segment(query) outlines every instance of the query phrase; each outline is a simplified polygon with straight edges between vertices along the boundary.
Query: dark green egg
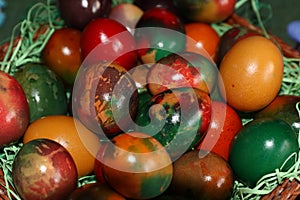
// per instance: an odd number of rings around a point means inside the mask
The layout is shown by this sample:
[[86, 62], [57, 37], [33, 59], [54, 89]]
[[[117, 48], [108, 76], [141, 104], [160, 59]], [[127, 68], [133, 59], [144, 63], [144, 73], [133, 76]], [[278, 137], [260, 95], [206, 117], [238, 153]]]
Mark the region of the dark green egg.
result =
[[21, 67], [14, 75], [16, 79], [21, 85], [26, 95], [30, 110], [30, 122], [31, 122], [41, 117], [49, 115], [63, 114], [67, 114], [68, 106], [66, 92], [63, 84], [56, 74], [45, 66], [41, 64], [34, 63], [30, 63]]
[[[294, 157], [286, 161], [287, 158], [294, 153], [298, 155], [299, 148], [297, 136], [291, 126], [286, 122], [280, 119], [270, 118], [260, 118], [252, 121], [245, 125], [245, 127], [241, 129], [231, 143], [229, 158], [229, 163], [232, 168], [234, 173], [239, 180], [249, 186], [254, 187], [259, 179], [269, 173], [274, 173], [276, 169], [282, 168], [283, 172], [287, 170], [295, 163]], [[286, 160], [285, 166], [282, 166]]]

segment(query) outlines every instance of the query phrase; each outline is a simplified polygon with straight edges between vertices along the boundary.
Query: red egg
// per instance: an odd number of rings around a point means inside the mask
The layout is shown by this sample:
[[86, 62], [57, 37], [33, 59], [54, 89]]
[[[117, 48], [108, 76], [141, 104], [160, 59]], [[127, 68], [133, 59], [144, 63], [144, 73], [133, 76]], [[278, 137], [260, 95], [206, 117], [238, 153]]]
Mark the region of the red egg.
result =
[[112, 19], [106, 18], [97, 18], [97, 19], [90, 21], [84, 29], [82, 33], [81, 40], [81, 45], [82, 55], [85, 63], [113, 62], [118, 64], [128, 70], [135, 66], [137, 62], [137, 55], [135, 49], [135, 41], [132, 34], [128, 31], [126, 27], [117, 21]]
[[53, 199], [58, 200], [65, 200], [68, 195], [77, 187], [77, 171], [75, 163], [70, 153], [61, 145], [53, 140], [45, 139], [36, 139], [24, 144], [14, 159], [12, 171], [12, 179], [18, 193], [22, 199], [27, 200]]
[[215, 153], [221, 156], [227, 161], [229, 156], [229, 151], [231, 142], [240, 129], [243, 127], [242, 121], [237, 112], [232, 108], [224, 102], [212, 101], [212, 117], [211, 122], [206, 135], [204, 139], [198, 147], [198, 149], [204, 149]]
[[0, 128], [0, 146], [4, 146], [16, 141], [21, 138], [25, 131], [29, 123], [29, 117], [30, 113], [29, 108], [27, 101], [26, 96], [21, 86], [17, 80], [13, 77], [7, 73], [0, 71], [0, 119], [1, 123]]

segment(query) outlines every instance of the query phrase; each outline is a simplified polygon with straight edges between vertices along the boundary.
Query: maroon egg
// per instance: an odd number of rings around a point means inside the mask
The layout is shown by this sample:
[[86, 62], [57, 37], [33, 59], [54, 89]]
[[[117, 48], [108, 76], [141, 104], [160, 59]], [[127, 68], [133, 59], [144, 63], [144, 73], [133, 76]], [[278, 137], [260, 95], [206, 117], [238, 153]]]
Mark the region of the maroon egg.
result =
[[68, 26], [79, 29], [83, 29], [87, 23], [91, 21], [93, 19], [100, 17], [106, 17], [109, 13], [111, 9], [112, 0], [58, 0], [58, 6], [61, 16], [65, 21]]
[[15, 188], [22, 199], [27, 200], [38, 200], [43, 199], [52, 200], [63, 200], [77, 187], [77, 171], [75, 163], [70, 154], [63, 146], [53, 140], [45, 139], [36, 139], [24, 144], [14, 159], [12, 171], [12, 177]]
[[233, 190], [234, 178], [232, 171], [228, 163], [220, 156], [214, 153], [201, 150], [197, 150], [193, 151], [190, 151], [186, 153], [173, 163], [173, 167], [174, 165], [173, 177], [170, 188], [175, 194], [181, 195], [191, 200], [195, 199], [200, 200], [214, 199], [215, 200], [222, 200], [229, 199]]
[[177, 8], [176, 8], [174, 3], [173, 0], [150, 0], [152, 1], [146, 0], [134, 0], [134, 4], [135, 4], [141, 8], [141, 9], [145, 11], [154, 8], [163, 8], [175, 13], [177, 13]]

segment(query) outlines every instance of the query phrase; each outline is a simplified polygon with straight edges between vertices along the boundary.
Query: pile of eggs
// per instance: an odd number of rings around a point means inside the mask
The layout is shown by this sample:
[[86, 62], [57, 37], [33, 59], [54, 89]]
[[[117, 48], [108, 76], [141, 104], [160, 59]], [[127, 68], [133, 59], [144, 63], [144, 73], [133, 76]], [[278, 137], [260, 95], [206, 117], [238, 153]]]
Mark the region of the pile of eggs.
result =
[[[71, 200], [92, 199], [226, 199], [232, 196], [235, 179], [252, 188], [265, 175], [278, 169], [287, 170], [295, 163], [294, 159], [285, 160], [299, 151], [298, 136], [300, 120], [296, 107], [300, 97], [292, 95], [280, 95], [280, 91], [284, 69], [283, 56], [279, 46], [271, 40], [259, 34], [237, 26], [220, 35], [213, 29], [212, 24], [226, 21], [234, 11], [236, 1], [208, 1], [158, 0], [148, 1], [136, 0], [131, 3], [120, 3], [114, 6], [111, 0], [84, 1], [80, 0], [57, 0], [57, 8], [66, 26], [54, 31], [41, 52], [42, 63], [27, 63], [12, 75], [1, 72], [1, 95], [9, 104], [1, 100], [0, 108], [6, 112], [0, 112], [1, 120], [9, 115], [8, 109], [16, 111], [18, 117], [12, 122], [7, 120], [2, 128], [0, 143], [2, 147], [21, 142], [22, 146], [15, 158], [12, 169], [13, 186], [22, 199], [67, 199]], [[92, 175], [95, 180], [78, 187], [78, 180]], [[241, 119], [247, 119], [251, 122], [243, 123]]]

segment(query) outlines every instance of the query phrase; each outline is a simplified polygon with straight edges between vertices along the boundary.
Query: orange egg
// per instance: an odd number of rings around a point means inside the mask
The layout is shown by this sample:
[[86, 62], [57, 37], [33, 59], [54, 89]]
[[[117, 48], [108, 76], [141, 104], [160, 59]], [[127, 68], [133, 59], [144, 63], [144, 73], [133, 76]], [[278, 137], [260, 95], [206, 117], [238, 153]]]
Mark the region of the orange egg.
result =
[[219, 81], [219, 87], [221, 91], [221, 95], [226, 99], [228, 104], [237, 110], [244, 112], [252, 112], [263, 108], [269, 104], [277, 95], [280, 89], [282, 81], [284, 64], [282, 54], [279, 48], [270, 40], [262, 36], [253, 36], [244, 39], [238, 42], [227, 52], [222, 61], [219, 68], [221, 77]]
[[[208, 24], [200, 22], [191, 22], [186, 24], [185, 23], [185, 28], [186, 34], [190, 39], [187, 40], [186, 49], [188, 51], [199, 53], [205, 56], [207, 56], [208, 53], [211, 58], [214, 58], [215, 56], [218, 45], [220, 38], [220, 37], [216, 31]], [[203, 53], [203, 50], [205, 50], [205, 53]]]
[[[30, 124], [24, 135], [23, 142], [26, 143], [32, 140], [39, 138], [45, 138], [53, 140], [59, 143], [67, 149], [72, 156], [75, 162], [77, 168], [78, 174], [78, 178], [89, 174], [93, 172], [95, 160], [95, 156], [100, 147], [100, 142], [96, 135], [87, 129], [77, 120], [75, 124], [74, 118], [70, 116], [58, 115], [54, 115], [52, 116], [47, 116], [36, 120]], [[88, 143], [88, 148], [86, 147]]]

